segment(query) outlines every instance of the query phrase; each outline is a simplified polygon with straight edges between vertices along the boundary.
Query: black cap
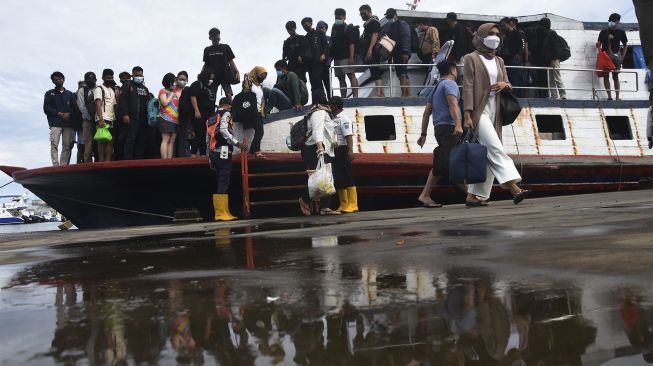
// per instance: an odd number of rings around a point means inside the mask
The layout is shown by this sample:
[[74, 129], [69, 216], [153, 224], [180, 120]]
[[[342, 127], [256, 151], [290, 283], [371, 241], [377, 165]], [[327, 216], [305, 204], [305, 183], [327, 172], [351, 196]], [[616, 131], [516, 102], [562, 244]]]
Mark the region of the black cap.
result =
[[454, 12], [449, 12], [446, 17], [447, 20], [457, 21], [457, 14]]
[[346, 13], [345, 9], [341, 8], [336, 8], [334, 12], [334, 15], [337, 16], [346, 16]]
[[329, 104], [334, 105], [339, 108], [342, 109], [344, 104], [342, 97], [338, 96], [332, 96], [330, 100], [329, 99]]
[[388, 17], [389, 16], [393, 17], [397, 15], [397, 13], [396, 9], [392, 8], [388, 8], [384, 15], [384, 16]]
[[232, 105], [232, 103], [230, 99], [226, 97], [222, 97], [219, 101], [219, 105]]
[[209, 30], [209, 37], [213, 37], [214, 35], [218, 35], [220, 34], [220, 30], [219, 29], [214, 27]]
[[609, 21], [619, 22], [621, 18], [620, 14], [616, 13], [612, 13], [609, 17]]

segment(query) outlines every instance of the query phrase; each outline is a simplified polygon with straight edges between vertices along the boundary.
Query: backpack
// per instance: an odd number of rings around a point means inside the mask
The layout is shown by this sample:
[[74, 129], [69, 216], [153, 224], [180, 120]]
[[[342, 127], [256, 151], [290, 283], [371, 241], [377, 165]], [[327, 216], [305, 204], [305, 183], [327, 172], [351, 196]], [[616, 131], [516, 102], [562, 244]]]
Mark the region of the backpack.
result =
[[148, 125], [153, 127], [157, 126], [157, 118], [159, 114], [159, 110], [160, 104], [158, 98], [151, 98], [147, 105], [147, 109]]
[[416, 29], [411, 27], [411, 53], [416, 53], [420, 54], [421, 53], [421, 49], [419, 40], [419, 36], [416, 30], [414, 30]]
[[351, 23], [347, 25], [346, 32], [346, 38], [348, 42], [353, 42], [355, 45], [355, 55], [358, 51], [358, 47], [360, 36], [360, 30], [359, 26], [355, 26]]
[[210, 152], [216, 151], [217, 143], [216, 134], [220, 133], [219, 132], [219, 126], [221, 121], [222, 115], [221, 111], [218, 112], [209, 117], [206, 121], [206, 125], [208, 140], [208, 147]]
[[308, 132], [308, 119], [310, 118], [310, 114], [304, 116], [303, 119], [293, 124], [290, 129], [290, 134], [288, 144], [287, 142], [288, 148], [292, 151], [300, 151], [304, 146], [308, 138], [307, 134]]
[[563, 62], [569, 59], [571, 56], [570, 48], [567, 42], [564, 38], [557, 34], [556, 33], [555, 47], [557, 55], [556, 55], [560, 62]]
[[[84, 104], [91, 118], [91, 120], [93, 120], [95, 115], [96, 115], [96, 106], [93, 93], [95, 89], [95, 88], [92, 89], [86, 86], [83, 87], [84, 95]], [[90, 91], [90, 96], [89, 94]]]
[[256, 123], [261, 116], [258, 107], [257, 98], [255, 93], [251, 91], [244, 92], [244, 91], [234, 96], [232, 103], [232, 110], [231, 112], [234, 122], [238, 122], [243, 124], [243, 128], [246, 129], [253, 128]]

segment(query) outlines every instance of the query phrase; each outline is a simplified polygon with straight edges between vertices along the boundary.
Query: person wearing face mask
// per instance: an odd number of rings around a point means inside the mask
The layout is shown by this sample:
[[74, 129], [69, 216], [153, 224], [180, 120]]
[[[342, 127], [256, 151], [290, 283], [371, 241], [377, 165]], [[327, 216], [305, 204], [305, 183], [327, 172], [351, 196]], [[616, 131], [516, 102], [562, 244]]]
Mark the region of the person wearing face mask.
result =
[[302, 18], [301, 25], [306, 32], [305, 39], [305, 45], [306, 43], [305, 53], [303, 57], [303, 63], [307, 68], [311, 85], [311, 90], [324, 90], [323, 85], [323, 80], [324, 66], [328, 57], [329, 47], [328, 41], [325, 33], [313, 28], [313, 20], [309, 17]]
[[132, 80], [126, 80], [123, 84], [121, 88], [119, 108], [120, 120], [125, 133], [123, 145], [123, 159], [128, 160], [145, 158], [145, 145], [147, 129], [147, 105], [150, 98], [150, 93], [148, 89], [144, 84], [144, 70], [139, 66], [134, 66], [132, 70]]
[[[322, 84], [325, 90], [328, 97], [330, 97], [331, 93], [331, 83], [330, 66], [334, 59], [329, 55], [323, 64], [322, 79]], [[325, 35], [329, 49], [330, 51], [331, 43], [331, 37], [327, 34], [328, 28], [328, 24], [325, 22], [320, 20], [317, 24], [317, 30]]]
[[179, 124], [179, 95], [175, 92], [176, 84], [176, 77], [173, 73], [168, 73], [163, 77], [162, 84], [164, 88], [160, 90], [158, 95], [159, 101], [159, 114], [157, 118], [159, 131], [161, 132], [162, 139], [160, 147], [161, 159], [171, 159], [173, 156], [178, 124]]
[[94, 121], [95, 111], [95, 104], [93, 96], [93, 92], [96, 86], [97, 79], [95, 73], [90, 71], [84, 74], [84, 84], [77, 92], [77, 104], [82, 116], [82, 139], [84, 144], [83, 161], [84, 163], [88, 163], [92, 162], [93, 154], [93, 138], [95, 131], [95, 125]]
[[297, 27], [295, 21], [288, 21], [285, 26], [285, 28], [289, 36], [284, 42], [282, 48], [282, 59], [288, 63], [289, 70], [295, 73], [299, 78], [305, 82], [307, 81], [306, 76], [306, 71], [302, 56], [305, 52], [306, 44], [304, 36], [297, 34], [296, 31]]
[[266, 100], [265, 105], [265, 113], [269, 114], [273, 107], [280, 111], [288, 110], [292, 108], [299, 112], [308, 101], [308, 91], [305, 82], [300, 79], [294, 72], [288, 70], [288, 64], [283, 60], [279, 60], [274, 64], [277, 74], [277, 82], [273, 88], [263, 88], [264, 94]]
[[[410, 26], [407, 22], [397, 18], [397, 11], [393, 7], [386, 10], [385, 16], [388, 21], [382, 29], [381, 33], [385, 33], [397, 43], [392, 52], [391, 63], [398, 64], [407, 64], [411, 53], [411, 31]], [[400, 81], [402, 97], [409, 97], [410, 93], [408, 71], [407, 67], [403, 66], [396, 66], [395, 69], [396, 74]]]
[[227, 98], [231, 99], [233, 95], [230, 81], [226, 79], [225, 73], [229, 68], [236, 78], [237, 84], [240, 80], [240, 74], [234, 61], [235, 56], [229, 45], [221, 43], [221, 31], [217, 28], [212, 28], [209, 32], [209, 39], [211, 40], [212, 44], [204, 49], [203, 58], [204, 66], [214, 70], [216, 87], [221, 86]]
[[[341, 8], [337, 8], [334, 13], [335, 17], [335, 22], [332, 28], [331, 34], [330, 55], [333, 57], [335, 66], [343, 66], [356, 65], [356, 47], [360, 34], [358, 26], [346, 23], [346, 11]], [[345, 76], [349, 79], [352, 90], [352, 94], [354, 98], [358, 98], [358, 88], [359, 84], [355, 74], [357, 68], [336, 68], [334, 73], [339, 81], [341, 97], [347, 97], [347, 86]], [[364, 71], [360, 68], [359, 71]]]
[[560, 43], [557, 39], [559, 37], [555, 31], [551, 30], [551, 22], [549, 18], [542, 18], [540, 21], [540, 26], [544, 32], [543, 50], [544, 58], [544, 62], [546, 66], [551, 68], [549, 71], [549, 85], [550, 97], [553, 99], [566, 99], [566, 93], [559, 68], [560, 68], [560, 59], [559, 55], [561, 54]]
[[[75, 131], [71, 126], [71, 117], [76, 103], [76, 99], [73, 93], [64, 88], [65, 76], [60, 72], [57, 71], [51, 74], [51, 80], [55, 87], [45, 93], [43, 110], [47, 117], [48, 123], [50, 130], [51, 158], [53, 166], [68, 165], [71, 157], [71, 144], [74, 138]], [[60, 157], [58, 151], [58, 145], [62, 139], [62, 149]]]
[[189, 130], [192, 126], [193, 109], [190, 100], [190, 87], [188, 87], [188, 73], [185, 71], [180, 71], [177, 75], [177, 81], [175, 89], [175, 93], [177, 93], [179, 97], [179, 127], [177, 137], [177, 142], [176, 157], [190, 157]]
[[[606, 51], [610, 56], [617, 69], [612, 74], [614, 85], [616, 99], [620, 101], [620, 91], [619, 70], [621, 69], [623, 61], [628, 49], [628, 41], [626, 33], [623, 29], [618, 29], [617, 27], [620, 21], [621, 15], [614, 13], [609, 16], [608, 28], [601, 31], [598, 37], [597, 46]], [[610, 86], [609, 73], [605, 73], [604, 78], [604, 86], [607, 91], [608, 100], [612, 100], [612, 95]]]
[[420, 46], [419, 53], [420, 60], [424, 63], [428, 64], [432, 64], [437, 54], [440, 50], [440, 41], [439, 32], [437, 28], [428, 24], [424, 21], [421, 20], [416, 23], [419, 36], [419, 42]]
[[193, 117], [192, 121], [193, 133], [190, 137], [191, 156], [199, 155], [206, 156], [206, 143], [205, 139], [206, 133], [206, 126], [205, 122], [208, 117], [214, 113], [216, 108], [217, 86], [215, 82], [215, 75], [214, 70], [208, 67], [204, 67], [198, 76], [198, 80], [191, 84], [189, 93]]
[[486, 23], [479, 27], [473, 41], [476, 51], [465, 56], [463, 61], [464, 65], [463, 92], [464, 110], [464, 127], [473, 130], [476, 137], [481, 144], [487, 147], [487, 177], [485, 182], [477, 184], [469, 184], [467, 190], [466, 206], [471, 207], [487, 206], [495, 177], [502, 188], [509, 189], [513, 196], [515, 205], [520, 202], [531, 192], [520, 188], [516, 185], [522, 180], [511, 158], [506, 154], [501, 141], [502, 127], [500, 108], [501, 91], [511, 89], [504, 62], [501, 58], [496, 56], [496, 51], [500, 43], [499, 34], [499, 27], [493, 23]]
[[262, 84], [267, 77], [267, 73], [266, 69], [260, 66], [256, 66], [247, 74], [243, 84], [243, 91], [249, 89], [256, 95], [257, 109], [259, 117], [253, 123], [254, 133], [255, 133], [249, 148], [250, 153], [255, 157], [260, 159], [264, 159], [268, 158], [260, 151], [260, 146], [264, 133], [263, 122], [262, 118], [265, 113], [265, 108], [264, 93]]
[[[359, 7], [359, 14], [364, 23], [363, 28], [363, 32], [359, 41], [359, 51], [364, 64], [378, 64], [380, 61], [378, 56], [374, 54], [374, 48], [378, 41], [381, 30], [381, 26], [378, 17], [372, 15], [372, 11], [370, 6], [366, 4]], [[375, 95], [378, 97], [383, 97], [384, 95], [382, 82], [381, 78], [385, 70], [378, 67], [370, 67], [370, 80], [375, 81]]]
[[[114, 80], [114, 72], [110, 69], [104, 69], [102, 74], [103, 84], [94, 89], [94, 95], [96, 110], [96, 115], [95, 119], [99, 127], [104, 128], [106, 124], [110, 129], [114, 124], [117, 118], [117, 104], [118, 102], [115, 91], [116, 83]], [[98, 160], [101, 162], [112, 160], [113, 145], [113, 141], [97, 141], [98, 153]]]

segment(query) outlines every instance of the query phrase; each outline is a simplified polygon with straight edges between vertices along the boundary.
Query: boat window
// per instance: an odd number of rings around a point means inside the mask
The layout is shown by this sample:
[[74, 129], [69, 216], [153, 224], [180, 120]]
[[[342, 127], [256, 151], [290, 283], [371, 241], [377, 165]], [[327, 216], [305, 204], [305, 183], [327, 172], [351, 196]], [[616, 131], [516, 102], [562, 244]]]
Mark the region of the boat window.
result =
[[365, 116], [364, 118], [366, 137], [367, 141], [383, 141], [396, 140], [396, 133], [394, 120], [394, 116], [390, 115], [376, 115], [374, 116]]
[[611, 140], [632, 140], [632, 133], [630, 125], [630, 121], [628, 116], [606, 116], [605, 118], [607, 123], [610, 136]]
[[536, 120], [539, 138], [542, 140], [565, 140], [566, 138], [565, 132], [563, 124], [562, 116], [558, 115], [535, 115]]

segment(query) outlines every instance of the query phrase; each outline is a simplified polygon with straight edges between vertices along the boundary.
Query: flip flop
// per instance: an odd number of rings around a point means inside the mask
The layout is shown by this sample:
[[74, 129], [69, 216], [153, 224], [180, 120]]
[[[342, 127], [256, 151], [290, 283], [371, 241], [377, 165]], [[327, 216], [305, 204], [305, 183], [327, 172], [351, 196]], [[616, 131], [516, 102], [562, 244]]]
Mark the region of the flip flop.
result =
[[466, 207], [484, 207], [489, 206], [489, 203], [487, 201], [479, 200], [477, 201], [466, 201], [465, 203]]
[[320, 215], [341, 215], [341, 213], [330, 209], [320, 210]]
[[303, 201], [302, 198], [299, 198], [299, 202], [301, 213], [305, 216], [310, 216], [311, 212], [310, 210], [310, 206]]
[[522, 201], [527, 197], [530, 195], [531, 191], [529, 190], [521, 190], [521, 192], [516, 195], [513, 200], [513, 203], [516, 204], [520, 203]]
[[443, 205], [434, 201], [424, 202], [419, 201], [421, 207], [426, 208], [441, 208], [442, 206]]

